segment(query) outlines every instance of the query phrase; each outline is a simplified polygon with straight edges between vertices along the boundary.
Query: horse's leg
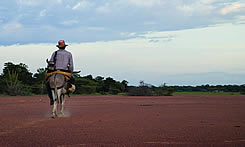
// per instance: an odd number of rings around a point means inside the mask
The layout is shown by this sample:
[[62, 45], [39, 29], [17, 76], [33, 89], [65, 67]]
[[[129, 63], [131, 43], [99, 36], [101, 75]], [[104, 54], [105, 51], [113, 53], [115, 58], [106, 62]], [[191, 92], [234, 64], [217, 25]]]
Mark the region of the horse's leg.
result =
[[[61, 110], [62, 106], [61, 108], [62, 100], [62, 89], [58, 89], [57, 92], [57, 98], [58, 100], [56, 101], [59, 101], [60, 107]], [[63, 112], [60, 113], [63, 115]]]
[[61, 114], [64, 115], [64, 109], [65, 99], [65, 95], [63, 93], [61, 96], [61, 103], [62, 101], [61, 106]]
[[52, 94], [54, 102], [53, 106], [52, 117], [53, 118], [57, 117], [57, 96], [54, 90], [52, 90]]

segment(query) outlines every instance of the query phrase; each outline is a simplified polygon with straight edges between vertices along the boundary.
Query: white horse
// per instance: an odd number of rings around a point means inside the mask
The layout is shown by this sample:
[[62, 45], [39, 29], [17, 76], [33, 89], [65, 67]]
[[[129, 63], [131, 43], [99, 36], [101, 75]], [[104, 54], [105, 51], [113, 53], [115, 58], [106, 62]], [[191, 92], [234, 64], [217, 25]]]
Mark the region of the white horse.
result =
[[58, 106], [59, 103], [60, 105], [60, 111], [61, 115], [64, 115], [64, 109], [65, 99], [65, 95], [67, 92], [67, 84], [68, 86], [66, 79], [64, 75], [58, 73], [54, 73], [49, 79], [49, 84], [51, 89], [52, 95], [54, 101], [52, 114], [52, 118], [54, 118], [58, 116], [58, 110], [57, 112]]

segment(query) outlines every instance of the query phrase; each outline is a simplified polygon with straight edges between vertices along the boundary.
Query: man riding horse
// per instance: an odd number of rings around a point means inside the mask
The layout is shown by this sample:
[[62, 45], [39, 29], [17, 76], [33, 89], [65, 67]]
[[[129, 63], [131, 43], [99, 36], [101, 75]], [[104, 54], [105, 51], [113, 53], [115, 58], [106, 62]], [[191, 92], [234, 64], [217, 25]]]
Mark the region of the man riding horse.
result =
[[[52, 73], [57, 73], [57, 71], [58, 71], [64, 75], [66, 75], [66, 73], [71, 75], [71, 72], [72, 74], [74, 68], [73, 64], [73, 60], [72, 55], [69, 51], [65, 50], [66, 46], [69, 46], [67, 45], [66, 45], [64, 40], [60, 40], [58, 43], [58, 45], [56, 45], [59, 49], [53, 53], [48, 63], [49, 63], [48, 68], [48, 74], [52, 75]], [[68, 93], [67, 94], [74, 92], [75, 88], [74, 82], [74, 78], [71, 76], [70, 75], [68, 82], [68, 90], [67, 88]], [[46, 87], [47, 87], [48, 95], [50, 99], [50, 105], [53, 105], [54, 103], [54, 99], [53, 101], [51, 89], [49, 83], [50, 82], [47, 82]], [[52, 66], [53, 64], [53, 68]], [[46, 78], [48, 78], [47, 76]]]

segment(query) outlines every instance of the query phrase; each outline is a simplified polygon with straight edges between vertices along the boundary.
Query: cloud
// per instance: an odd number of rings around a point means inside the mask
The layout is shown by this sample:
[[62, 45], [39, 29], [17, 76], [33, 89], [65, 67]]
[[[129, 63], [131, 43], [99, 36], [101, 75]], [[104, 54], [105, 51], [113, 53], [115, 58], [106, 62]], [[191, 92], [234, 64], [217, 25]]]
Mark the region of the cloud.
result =
[[57, 3], [62, 4], [63, 2], [63, 0], [57, 0]]
[[169, 42], [176, 38], [177, 36], [174, 34], [168, 35], [162, 32], [148, 32], [147, 34], [141, 35], [140, 36], [145, 39], [150, 40], [148, 41], [154, 43], [161, 42]]
[[[235, 24], [238, 21], [237, 16], [245, 16], [243, 9], [245, 5], [241, 2], [230, 3], [238, 0], [181, 0], [124, 0], [97, 0], [93, 1], [85, 0], [52, 0], [48, 1], [38, 0], [15, 0], [13, 1], [0, 1], [0, 22], [1, 27], [10, 28], [7, 24], [12, 24], [12, 27], [22, 29], [22, 33], [20, 38], [15, 34], [10, 34], [4, 33], [0, 34], [0, 44], [6, 44], [7, 36], [9, 45], [17, 40], [22, 43], [34, 43], [31, 41], [42, 43], [46, 43], [46, 41], [60, 36], [63, 37], [65, 36], [74, 42], [82, 41], [85, 42], [102, 41], [117, 40], [135, 38], [140, 34], [144, 34], [148, 32], [169, 31], [181, 30], [206, 27], [212, 25], [227, 23], [231, 23]], [[45, 30], [45, 26], [49, 26], [53, 29]], [[63, 33], [57, 30], [70, 30]], [[43, 33], [50, 38], [43, 37]], [[222, 15], [225, 14], [229, 14], [232, 13], [232, 15]], [[14, 26], [14, 22], [19, 25]], [[135, 33], [137, 35], [131, 35]], [[30, 39], [30, 36], [34, 37]]]
[[138, 36], [137, 33], [133, 32], [132, 33], [128, 32], [123, 32], [119, 34], [124, 37], [134, 37]]
[[134, 5], [140, 7], [150, 8], [156, 6], [162, 5], [166, 3], [162, 0], [126, 0], [126, 2], [125, 1], [125, 0], [124, 1], [125, 3], [133, 4]]
[[110, 4], [108, 3], [105, 4], [97, 7], [96, 10], [98, 13], [104, 13], [104, 14], [112, 12], [111, 11]]
[[18, 23], [8, 23], [10, 24], [5, 24], [3, 27], [3, 29], [7, 32], [15, 32], [19, 31], [22, 27], [22, 24]]
[[40, 3], [40, 0], [17, 0], [17, 2], [19, 5], [28, 6], [36, 6], [40, 5], [41, 1]]
[[155, 25], [158, 24], [154, 21], [146, 21], [145, 20], [144, 25]]
[[[45, 60], [50, 57], [51, 53], [56, 49], [55, 45], [60, 38], [64, 39], [69, 45], [67, 49], [73, 53], [74, 61], [76, 70], [83, 70], [82, 75], [92, 74], [94, 76], [98, 75], [107, 76], [111, 76], [118, 80], [122, 80], [126, 78], [132, 83], [138, 84], [141, 79], [152, 84], [161, 84], [166, 81], [169, 84], [195, 84], [210, 82], [216, 83], [218, 75], [214, 77], [207, 75], [204, 81], [202, 76], [195, 76], [195, 74], [211, 72], [220, 72], [244, 74], [245, 70], [243, 64], [245, 52], [244, 47], [245, 38], [243, 37], [245, 33], [245, 25], [239, 25], [228, 24], [210, 27], [176, 31], [150, 32], [144, 35], [137, 33], [137, 32], [130, 34], [132, 32], [124, 33], [130, 35], [137, 37], [125, 40], [103, 41], [84, 43], [73, 43], [72, 35], [81, 40], [78, 30], [87, 29], [86, 27], [72, 30], [70, 29], [65, 29], [61, 31], [56, 28], [59, 32], [52, 32], [55, 28], [50, 27], [40, 28], [44, 33], [48, 31], [58, 36], [49, 36], [45, 34], [41, 36], [48, 40], [54, 40], [52, 44], [30, 44], [6, 46], [0, 46], [0, 63], [4, 63], [10, 61], [17, 63], [21, 62], [27, 64], [34, 73], [37, 68], [46, 66]], [[227, 84], [234, 82], [244, 82], [244, 78], [240, 78], [236, 81], [230, 76], [229, 81], [222, 81]], [[91, 36], [93, 38], [97, 37], [101, 31], [96, 31]], [[27, 40], [34, 38], [30, 32], [30, 36]], [[188, 76], [183, 76], [184, 73], [189, 73]], [[87, 39], [89, 35], [81, 39]], [[64, 36], [59, 34], [65, 32]], [[173, 76], [163, 76], [165, 75], [175, 75]]]
[[245, 24], [245, 16], [236, 16], [235, 18], [237, 22], [236, 24]]
[[225, 15], [232, 13], [239, 12], [245, 10], [245, 4], [239, 2], [236, 2], [232, 3], [228, 5], [222, 9], [220, 10], [220, 14]]
[[80, 22], [76, 20], [67, 20], [60, 23], [61, 24], [67, 26], [72, 26], [70, 25], [78, 24]]
[[106, 29], [103, 27], [88, 27], [87, 30], [92, 31], [104, 31]]
[[212, 13], [213, 9], [214, 11], [216, 7], [213, 5], [212, 4], [213, 1], [211, 0], [209, 1], [196, 1], [192, 3], [180, 3], [176, 6], [178, 10], [179, 10], [185, 14], [183, 15], [189, 16], [196, 15], [200, 14], [198, 15], [207, 15], [211, 13]]
[[42, 17], [46, 15], [47, 10], [46, 9], [42, 9], [44, 10], [40, 11], [40, 16]]
[[93, 5], [92, 4], [92, 3], [88, 1], [84, 0], [79, 2], [71, 8], [73, 9], [71, 10], [76, 10], [82, 8], [80, 9], [88, 8]]

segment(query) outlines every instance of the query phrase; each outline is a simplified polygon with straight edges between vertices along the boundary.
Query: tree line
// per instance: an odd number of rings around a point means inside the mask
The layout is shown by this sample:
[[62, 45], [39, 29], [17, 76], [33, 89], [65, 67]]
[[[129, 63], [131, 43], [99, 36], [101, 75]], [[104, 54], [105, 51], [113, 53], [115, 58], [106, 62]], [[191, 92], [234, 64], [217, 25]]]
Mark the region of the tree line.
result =
[[240, 92], [241, 94], [245, 94], [245, 84], [241, 85], [214, 85], [216, 86], [207, 84], [206, 85], [194, 86], [173, 86], [176, 90], [178, 92]]
[[[82, 76], [78, 74], [73, 74], [75, 81], [76, 90], [75, 90], [74, 94], [99, 94], [104, 95], [109, 94], [118, 95], [116, 94], [131, 95], [171, 95], [174, 91], [173, 89], [166, 86], [153, 87], [146, 84], [142, 81], [140, 86], [128, 86], [128, 81], [125, 80], [121, 81], [117, 81], [110, 77], [104, 78], [106, 77], [99, 76], [95, 77], [95, 78], [91, 75]], [[30, 95], [37, 94], [35, 95], [43, 94], [47, 94], [46, 85], [45, 73], [47, 72], [46, 68], [41, 68], [37, 69], [37, 72], [33, 74], [29, 70], [27, 65], [23, 63], [15, 64], [11, 62], [4, 63], [3, 73], [0, 76], [0, 94], [15, 96], [16, 95]]]
[[[207, 92], [213, 92], [217, 91], [228, 92], [238, 92], [245, 93], [245, 85], [222, 85], [212, 86], [208, 85], [194, 86], [167, 86], [165, 83], [159, 86], [155, 86], [150, 84], [145, 83], [144, 81], [140, 81], [139, 86], [129, 86], [126, 80], [121, 81], [117, 81], [110, 77], [106, 77], [100, 76], [94, 77], [91, 75], [82, 76], [78, 74], [73, 74], [75, 81], [76, 89], [74, 94], [98, 94], [102, 95], [111, 94], [116, 95], [118, 94], [134, 96], [171, 96], [175, 91], [182, 92], [192, 92], [196, 91]], [[31, 73], [29, 70], [27, 65], [23, 63], [15, 64], [11, 62], [6, 62], [8, 63], [4, 63], [3, 73], [0, 76], [0, 94], [5, 95], [9, 95], [13, 96], [18, 95], [40, 95], [47, 94], [46, 87], [46, 80], [45, 78], [46, 68], [41, 68], [37, 69], [36, 73]]]

